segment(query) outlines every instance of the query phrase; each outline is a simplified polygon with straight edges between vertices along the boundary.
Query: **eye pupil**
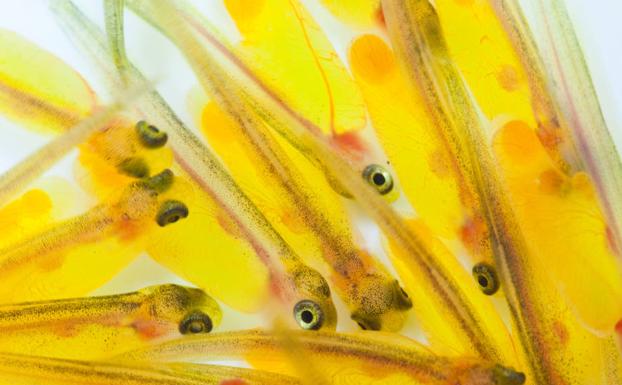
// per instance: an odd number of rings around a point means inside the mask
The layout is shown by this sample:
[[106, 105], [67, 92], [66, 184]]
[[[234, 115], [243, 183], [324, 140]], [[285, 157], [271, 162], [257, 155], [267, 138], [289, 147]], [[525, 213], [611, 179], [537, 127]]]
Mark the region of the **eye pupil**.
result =
[[171, 216], [168, 220], [169, 223], [173, 223], [178, 221], [181, 218], [177, 215], [172, 215], [174, 216]]
[[315, 302], [308, 300], [303, 300], [294, 305], [294, 317], [296, 321], [301, 328], [305, 330], [317, 330], [321, 328], [323, 323], [323, 316], [322, 309]]
[[500, 282], [498, 278], [494, 267], [493, 266], [483, 262], [473, 265], [472, 273], [474, 278], [477, 282], [481, 291], [487, 295], [491, 295], [495, 294], [498, 290], [500, 286]]
[[168, 200], [163, 203], [160, 208], [156, 217], [156, 221], [158, 225], [162, 227], [176, 222], [183, 218], [185, 218], [189, 215], [189, 211], [186, 205], [182, 202], [174, 200]]
[[480, 276], [478, 279], [478, 283], [483, 287], [487, 287], [489, 283], [487, 278], [483, 276]]
[[381, 174], [380, 173], [376, 173], [373, 177], [373, 181], [376, 185], [380, 186], [384, 184], [386, 181], [385, 177]]
[[387, 194], [392, 191], [393, 187], [393, 180], [391, 175], [386, 169], [379, 165], [371, 164], [366, 167], [363, 171], [363, 176], [369, 184], [376, 188], [377, 191], [381, 194]]
[[301, 320], [306, 323], [311, 323], [313, 319], [313, 314], [308, 310], [304, 310], [301, 314]]
[[206, 314], [200, 311], [196, 311], [186, 316], [179, 325], [179, 330], [182, 335], [190, 334], [208, 333], [212, 330], [213, 326], [211, 318]]
[[203, 323], [199, 321], [194, 321], [192, 322], [191, 322], [188, 328], [188, 331], [191, 333], [195, 334], [199, 333], [203, 331], [204, 327]]

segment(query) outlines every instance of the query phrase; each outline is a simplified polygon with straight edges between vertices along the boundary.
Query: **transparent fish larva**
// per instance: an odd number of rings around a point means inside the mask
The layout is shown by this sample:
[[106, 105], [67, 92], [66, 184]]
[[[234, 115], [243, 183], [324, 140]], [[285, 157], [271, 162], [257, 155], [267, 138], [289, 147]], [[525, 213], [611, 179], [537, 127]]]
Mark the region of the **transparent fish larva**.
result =
[[39, 20], [26, 30], [0, 16], [0, 121], [9, 144], [23, 139], [24, 147], [10, 145], [0, 187], [0, 384], [298, 384], [573, 385], [622, 383], [622, 233], [622, 164], [615, 144], [616, 126], [605, 119], [599, 98], [606, 94], [593, 79], [581, 46], [581, 29], [575, 30], [564, 0], [268, 0], [168, 1], [105, 0], [93, 3], [53, 0], [29, 13], [17, 5], [6, 13]]

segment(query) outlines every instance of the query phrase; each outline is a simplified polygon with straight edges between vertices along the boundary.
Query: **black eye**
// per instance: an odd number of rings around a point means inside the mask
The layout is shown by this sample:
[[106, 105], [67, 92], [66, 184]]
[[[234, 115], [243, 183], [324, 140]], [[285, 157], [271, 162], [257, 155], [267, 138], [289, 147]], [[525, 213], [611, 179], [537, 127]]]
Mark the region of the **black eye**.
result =
[[316, 330], [320, 329], [323, 323], [323, 313], [319, 305], [309, 300], [302, 300], [295, 305], [294, 310], [294, 316], [296, 321], [301, 328], [305, 330]]
[[149, 148], [158, 148], [163, 146], [166, 144], [168, 137], [166, 133], [160, 130], [156, 127], [147, 123], [144, 121], [140, 121], [136, 124], [135, 128], [140, 141], [143, 146]]
[[371, 164], [365, 168], [363, 172], [363, 176], [369, 184], [373, 186], [380, 194], [384, 195], [389, 193], [393, 188], [393, 179], [390, 173], [386, 169], [381, 166], [375, 164]]
[[117, 169], [122, 173], [132, 177], [143, 178], [149, 175], [149, 167], [143, 158], [136, 157], [131, 157], [125, 159], [117, 165]]
[[172, 171], [168, 169], [166, 169], [161, 172], [157, 174], [152, 176], [144, 181], [147, 187], [159, 193], [163, 192], [169, 189], [173, 183], [174, 179], [174, 175]]
[[182, 219], [187, 217], [189, 213], [187, 206], [183, 203], [179, 201], [173, 200], [168, 200], [163, 203], [160, 208], [158, 212], [156, 217], [156, 221], [159, 226], [163, 227], [176, 222]]
[[472, 270], [472, 274], [474, 278], [478, 284], [482, 292], [487, 295], [492, 295], [496, 293], [500, 287], [500, 283], [495, 270], [493, 266], [483, 262], [475, 265]]
[[179, 326], [179, 330], [181, 334], [191, 334], [208, 333], [212, 331], [213, 325], [211, 318], [203, 312], [197, 311], [189, 314], [180, 322]]

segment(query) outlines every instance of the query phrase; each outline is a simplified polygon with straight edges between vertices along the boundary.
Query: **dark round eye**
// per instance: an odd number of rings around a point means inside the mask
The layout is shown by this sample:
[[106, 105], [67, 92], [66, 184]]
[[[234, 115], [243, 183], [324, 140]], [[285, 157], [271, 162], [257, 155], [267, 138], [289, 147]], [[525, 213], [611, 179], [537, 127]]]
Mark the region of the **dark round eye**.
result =
[[189, 213], [187, 206], [183, 203], [179, 201], [173, 200], [166, 200], [161, 206], [158, 212], [156, 217], [156, 221], [159, 226], [163, 227], [176, 222], [182, 219], [187, 217]]
[[294, 310], [294, 316], [296, 321], [301, 328], [305, 330], [316, 330], [320, 329], [324, 321], [323, 317], [323, 313], [319, 305], [312, 301], [308, 300], [302, 300], [295, 305]]
[[393, 187], [393, 179], [390, 173], [386, 169], [381, 166], [375, 164], [371, 164], [365, 168], [363, 172], [363, 176], [367, 182], [375, 188], [379, 193], [383, 195], [387, 194], [392, 191]]
[[189, 314], [180, 322], [179, 326], [179, 330], [181, 334], [191, 334], [208, 333], [212, 331], [213, 325], [212, 321], [210, 317], [204, 313], [199, 311], [196, 311]]
[[136, 124], [135, 128], [140, 141], [143, 146], [149, 148], [158, 148], [163, 146], [166, 144], [168, 137], [166, 133], [160, 130], [156, 127], [147, 123], [144, 121], [140, 121]]
[[132, 177], [141, 178], [148, 176], [150, 171], [149, 167], [143, 158], [137, 157], [131, 157], [123, 160], [117, 165], [117, 169], [122, 173]]
[[483, 293], [487, 295], [492, 295], [496, 293], [500, 287], [500, 283], [494, 267], [486, 263], [482, 262], [475, 265], [472, 270], [472, 274], [478, 285]]
[[172, 171], [168, 169], [166, 169], [161, 172], [157, 174], [152, 176], [145, 181], [146, 186], [159, 193], [161, 193], [169, 189], [173, 183], [174, 179], [174, 175]]

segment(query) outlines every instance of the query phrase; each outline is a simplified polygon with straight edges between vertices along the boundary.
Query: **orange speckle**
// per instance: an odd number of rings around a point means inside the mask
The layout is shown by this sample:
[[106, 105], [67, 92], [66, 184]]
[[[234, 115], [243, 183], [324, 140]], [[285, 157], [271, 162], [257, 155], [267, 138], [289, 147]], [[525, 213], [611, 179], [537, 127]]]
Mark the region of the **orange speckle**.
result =
[[447, 157], [445, 152], [441, 149], [437, 149], [429, 154], [427, 161], [429, 169], [437, 175], [442, 178], [447, 177], [451, 175], [451, 168]]
[[476, 217], [467, 218], [465, 222], [462, 226], [460, 230], [460, 235], [462, 242], [469, 250], [478, 252], [477, 251], [485, 238], [487, 234], [487, 229], [485, 223], [481, 217], [478, 216]]
[[555, 321], [552, 326], [552, 330], [554, 334], [557, 338], [560, 345], [564, 346], [568, 343], [570, 336], [566, 327], [561, 321]]
[[561, 131], [559, 127], [556, 123], [552, 122], [544, 122], [540, 123], [537, 131], [537, 135], [540, 141], [545, 148], [549, 150], [555, 150], [562, 141], [562, 136]]
[[385, 28], [386, 26], [386, 22], [383, 11], [382, 6], [379, 6], [376, 10], [375, 15], [375, 19], [378, 24], [382, 27]]
[[510, 65], [505, 65], [497, 72], [496, 77], [497, 81], [502, 88], [507, 91], [510, 92], [514, 91], [518, 89], [520, 85], [520, 81], [519, 76], [515, 68]]
[[552, 194], [557, 194], [561, 192], [565, 184], [564, 178], [560, 173], [553, 169], [549, 169], [541, 173], [539, 177], [539, 188], [543, 193]]
[[472, 6], [474, 2], [474, 0], [455, 0], [458, 5], [469, 7], [467, 6]]
[[134, 207], [131, 206], [131, 201], [127, 202], [119, 202], [121, 203], [114, 206], [109, 210], [107, 210], [106, 215], [110, 218], [114, 218], [114, 222], [111, 223], [113, 227], [112, 232], [117, 236], [119, 240], [126, 241], [130, 241], [134, 239], [138, 236], [143, 233], [144, 229], [145, 223], [133, 215], [133, 211]]
[[303, 234], [307, 229], [303, 218], [295, 214], [297, 212], [294, 210], [284, 210], [280, 216], [281, 220], [287, 227], [291, 231], [296, 234]]
[[117, 229], [117, 235], [119, 239], [125, 242], [131, 241], [135, 239], [140, 235], [144, 233], [144, 228], [145, 224], [141, 221], [134, 221], [130, 219], [127, 215], [122, 215], [121, 220], [118, 224]]
[[388, 45], [378, 36], [370, 34], [366, 34], [355, 39], [350, 48], [349, 53], [349, 58], [354, 72], [363, 79], [371, 83], [378, 83], [384, 81], [389, 75], [393, 73], [396, 67], [394, 57], [392, 52]]
[[357, 132], [345, 132], [343, 133], [339, 133], [334, 135], [334, 140], [337, 146], [341, 149], [348, 152], [353, 156], [365, 154], [367, 147], [360, 137], [359, 137]]
[[139, 319], [131, 324], [132, 327], [141, 338], [145, 340], [149, 340], [165, 335], [170, 329], [163, 324], [156, 321], [150, 320]]
[[60, 337], [65, 338], [69, 338], [76, 337], [79, 333], [79, 328], [77, 322], [67, 321], [60, 324], [52, 330], [54, 334]]

